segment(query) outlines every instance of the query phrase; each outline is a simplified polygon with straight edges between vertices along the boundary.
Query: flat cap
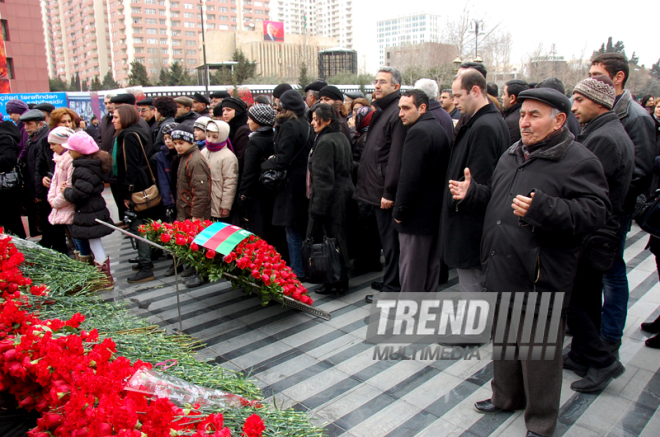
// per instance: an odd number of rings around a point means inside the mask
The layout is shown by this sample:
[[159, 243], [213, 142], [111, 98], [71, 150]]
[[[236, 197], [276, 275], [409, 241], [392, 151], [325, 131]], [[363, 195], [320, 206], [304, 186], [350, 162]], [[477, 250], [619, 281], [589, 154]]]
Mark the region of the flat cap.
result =
[[26, 122], [27, 121], [45, 121], [45, 114], [41, 110], [35, 109], [31, 109], [26, 112], [20, 116], [20, 121]]
[[185, 107], [192, 107], [193, 101], [191, 98], [184, 96], [180, 96], [175, 98], [174, 97], [174, 101], [184, 106]]
[[192, 99], [195, 101], [208, 105], [210, 104], [210, 100], [205, 96], [199, 93], [194, 93]]
[[151, 97], [147, 97], [137, 102], [137, 106], [153, 106], [153, 100], [155, 100]]
[[54, 105], [46, 102], [44, 102], [36, 105], [34, 108], [45, 112], [50, 113], [56, 109]]
[[327, 82], [321, 79], [318, 79], [304, 87], [304, 91], [306, 92], [310, 90], [317, 91], [319, 91], [326, 86], [327, 86]]
[[226, 91], [215, 91], [211, 93], [210, 92], [210, 97], [213, 98], [226, 98], [231, 97], [230, 93]]
[[284, 84], [280, 84], [274, 88], [273, 93], [272, 93], [274, 98], [281, 98], [282, 94], [287, 91], [292, 89], [291, 85], [287, 83], [282, 83]]
[[361, 91], [357, 90], [358, 91], [353, 91], [345, 92], [344, 94], [348, 97], [352, 99], [363, 98], [365, 98], [364, 94]]
[[319, 91], [319, 97], [324, 97], [322, 96], [328, 97], [335, 101], [343, 101], [344, 97], [343, 98], [343, 94], [337, 87], [331, 85], [327, 86], [326, 86]]
[[539, 101], [559, 110], [559, 111], [567, 114], [571, 112], [571, 104], [569, 100], [565, 95], [554, 89], [550, 88], [533, 88], [535, 89], [530, 89], [520, 92], [518, 96], [518, 100], [523, 101], [529, 99]]
[[131, 105], [135, 105], [136, 101], [136, 99], [135, 95], [129, 93], [125, 93], [123, 94], [119, 94], [111, 98], [111, 103], [127, 104]]

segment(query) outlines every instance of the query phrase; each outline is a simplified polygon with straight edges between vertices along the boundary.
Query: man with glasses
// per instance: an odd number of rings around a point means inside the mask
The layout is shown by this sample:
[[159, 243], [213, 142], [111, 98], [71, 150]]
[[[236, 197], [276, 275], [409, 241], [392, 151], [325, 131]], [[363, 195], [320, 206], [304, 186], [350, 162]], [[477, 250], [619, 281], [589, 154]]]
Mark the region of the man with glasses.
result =
[[[386, 292], [399, 292], [401, 288], [399, 280], [399, 243], [398, 234], [393, 225], [392, 208], [394, 204], [399, 177], [403, 145], [407, 132], [399, 116], [399, 106], [401, 79], [401, 73], [395, 68], [383, 66], [378, 72], [374, 86], [375, 105], [378, 109], [372, 117], [368, 136], [358, 169], [358, 176], [354, 197], [357, 201], [377, 207], [376, 212], [377, 223], [386, 264], [383, 282], [372, 282], [372, 288]], [[374, 296], [368, 295], [365, 299], [367, 303], [371, 303]]]
[[153, 105], [153, 98], [147, 97], [137, 102], [137, 109], [140, 116], [148, 125], [150, 127], [152, 140], [155, 141], [156, 137], [158, 133], [158, 124], [155, 118], [155, 109]]

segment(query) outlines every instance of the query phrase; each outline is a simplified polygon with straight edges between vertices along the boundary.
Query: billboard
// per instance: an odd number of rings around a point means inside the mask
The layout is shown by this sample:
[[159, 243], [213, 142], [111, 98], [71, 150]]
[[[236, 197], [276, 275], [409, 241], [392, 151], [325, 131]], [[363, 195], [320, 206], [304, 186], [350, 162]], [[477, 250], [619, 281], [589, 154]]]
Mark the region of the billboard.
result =
[[263, 21], [263, 31], [264, 41], [284, 41], [284, 22], [267, 21]]
[[8, 65], [6, 56], [4, 40], [1, 32], [0, 35], [0, 93], [11, 93], [11, 88], [9, 76]]
[[67, 93], [63, 92], [49, 92], [45, 93], [28, 93], [0, 94], [0, 112], [3, 116], [7, 116], [5, 105], [9, 101], [15, 99], [21, 100], [27, 104], [33, 103], [37, 104], [42, 103], [52, 103], [56, 108], [63, 107], [67, 107]]

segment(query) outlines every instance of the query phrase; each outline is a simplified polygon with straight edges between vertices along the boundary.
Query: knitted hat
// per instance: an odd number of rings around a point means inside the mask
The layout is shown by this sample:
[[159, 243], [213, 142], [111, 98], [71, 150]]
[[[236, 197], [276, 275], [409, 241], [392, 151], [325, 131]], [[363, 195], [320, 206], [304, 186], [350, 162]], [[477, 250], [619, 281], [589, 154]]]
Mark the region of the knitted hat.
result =
[[161, 133], [164, 135], [171, 135], [172, 131], [176, 129], [178, 127], [178, 123], [169, 123], [161, 128]]
[[59, 126], [52, 130], [50, 132], [48, 136], [48, 143], [63, 144], [67, 142], [70, 136], [76, 132], [68, 127]]
[[22, 114], [29, 110], [29, 108], [27, 104], [22, 101], [17, 99], [13, 99], [13, 100], [8, 101], [6, 105], [6, 111], [9, 115], [14, 113], [18, 114]]
[[273, 126], [275, 121], [276, 112], [271, 106], [263, 104], [258, 104], [251, 107], [248, 112], [248, 117], [258, 124], [262, 126]]
[[171, 136], [172, 140], [182, 140], [189, 143], [194, 144], [195, 142], [194, 136], [193, 129], [187, 125], [179, 124], [176, 129], [171, 132]]
[[305, 103], [302, 98], [299, 92], [292, 89], [282, 94], [280, 98], [280, 106], [284, 109], [291, 110], [297, 114], [302, 114], [305, 110]]
[[197, 128], [205, 131], [207, 127], [208, 122], [210, 122], [211, 118], [204, 116], [200, 116], [202, 117], [197, 118], [194, 123], [194, 128]]
[[328, 97], [335, 101], [343, 101], [344, 97], [343, 98], [343, 93], [336, 87], [331, 85], [323, 88], [319, 91], [319, 97], [324, 97], [322, 96]]
[[62, 144], [64, 148], [75, 151], [84, 155], [89, 155], [94, 153], [98, 151], [99, 147], [92, 137], [83, 131], [75, 132], [75, 133], [69, 137], [67, 142]]
[[185, 107], [192, 107], [193, 101], [191, 98], [183, 96], [179, 96], [179, 97], [174, 98], [174, 101], [184, 106]]
[[601, 105], [610, 110], [613, 108], [616, 96], [616, 91], [613, 83], [611, 79], [604, 75], [597, 75], [584, 79], [575, 86], [573, 93], [577, 93], [596, 103]]
[[136, 101], [136, 98], [134, 94], [126, 93], [122, 94], [119, 94], [111, 98], [111, 103], [127, 104], [131, 105], [135, 105]]
[[274, 98], [281, 98], [282, 95], [287, 91], [292, 89], [292, 85], [285, 83], [281, 84], [280, 84], [274, 88], [273, 93], [272, 93]]
[[222, 101], [221, 105], [221, 109], [222, 108], [228, 107], [233, 109], [238, 112], [245, 113], [248, 109], [246, 104], [241, 100], [237, 98], [226, 98]]
[[218, 132], [219, 136], [217, 143], [221, 143], [227, 140], [228, 136], [229, 136], [230, 128], [229, 124], [223, 121], [219, 120], [211, 120], [207, 125], [207, 132]]
[[45, 121], [45, 113], [37, 109], [31, 109], [21, 115], [19, 119], [24, 122], [31, 121]]

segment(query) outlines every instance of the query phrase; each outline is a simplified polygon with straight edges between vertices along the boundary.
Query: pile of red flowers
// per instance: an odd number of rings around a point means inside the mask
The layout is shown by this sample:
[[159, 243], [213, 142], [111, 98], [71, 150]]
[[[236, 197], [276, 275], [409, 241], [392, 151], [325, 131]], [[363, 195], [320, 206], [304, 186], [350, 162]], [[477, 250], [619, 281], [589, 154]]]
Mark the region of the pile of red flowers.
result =
[[313, 305], [313, 299], [308, 296], [306, 288], [301, 284], [297, 277], [275, 249], [264, 240], [253, 235], [239, 243], [233, 251], [224, 257], [218, 256], [215, 251], [201, 248], [193, 242], [196, 236], [213, 222], [207, 220], [192, 222], [187, 220], [183, 222], [176, 221], [172, 224], [155, 221], [140, 227], [140, 231], [145, 237], [159, 244], [163, 244], [173, 251], [186, 262], [192, 264], [198, 272], [216, 281], [225, 272], [240, 279], [232, 281], [237, 287], [241, 287], [248, 293], [254, 291], [254, 287], [245, 287], [246, 283], [259, 285], [258, 292], [264, 305], [272, 299], [282, 301], [282, 294], [308, 305]]
[[[165, 398], [152, 398], [141, 393], [124, 390], [126, 382], [140, 367], [151, 368], [151, 364], [138, 361], [131, 363], [129, 359], [117, 355], [115, 344], [111, 338], [100, 339], [96, 328], [88, 332], [79, 328], [85, 316], [77, 313], [69, 320], [41, 320], [34, 314], [21, 291], [25, 291], [31, 281], [23, 276], [18, 267], [24, 259], [8, 238], [0, 238], [0, 288], [2, 295], [0, 302], [0, 391], [9, 391], [16, 399], [20, 407], [41, 412], [36, 428], [27, 433], [31, 437], [68, 436], [77, 437], [115, 436], [126, 437], [166, 437], [181, 435], [227, 437], [231, 435], [229, 428], [223, 427], [223, 414], [202, 415], [196, 408], [183, 410]], [[260, 437], [265, 429], [262, 419], [255, 413], [244, 422], [242, 435], [246, 437]], [[46, 294], [46, 286], [30, 288], [34, 294]]]

